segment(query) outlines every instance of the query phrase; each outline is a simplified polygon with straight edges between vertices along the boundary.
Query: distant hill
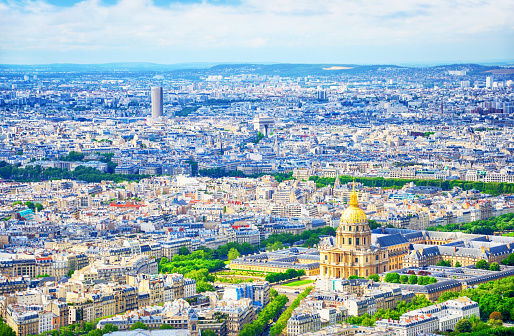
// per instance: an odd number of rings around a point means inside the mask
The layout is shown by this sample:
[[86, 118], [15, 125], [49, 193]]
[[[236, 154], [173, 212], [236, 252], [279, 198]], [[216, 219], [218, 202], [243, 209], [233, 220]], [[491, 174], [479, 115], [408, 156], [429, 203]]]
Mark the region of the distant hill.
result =
[[347, 74], [358, 74], [379, 71], [385, 69], [401, 69], [413, 71], [424, 69], [467, 70], [469, 74], [474, 75], [492, 73], [502, 68], [498, 66], [490, 66], [475, 64], [459, 64], [441, 65], [429, 67], [412, 67], [393, 65], [374, 65], [340, 64], [333, 63], [321, 64], [257, 63], [238, 63], [234, 64], [224, 63], [198, 63], [162, 64], [139, 62], [121, 62], [119, 63], [91, 64], [68, 64], [64, 63], [33, 65], [0, 65], [0, 69], [12, 69], [22, 71], [76, 72], [126, 72], [135, 73], [139, 71], [148, 72], [172, 72], [178, 75], [196, 75], [206, 75], [243, 73], [261, 75], [289, 77], [317, 76]]

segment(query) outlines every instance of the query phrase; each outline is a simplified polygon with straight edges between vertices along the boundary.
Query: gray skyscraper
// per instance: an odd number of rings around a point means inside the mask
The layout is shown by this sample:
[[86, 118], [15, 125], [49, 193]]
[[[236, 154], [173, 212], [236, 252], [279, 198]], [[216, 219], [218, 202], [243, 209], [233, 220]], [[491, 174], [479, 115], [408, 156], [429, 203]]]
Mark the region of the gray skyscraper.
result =
[[161, 87], [152, 87], [151, 92], [152, 114], [152, 118], [158, 118], [163, 116], [163, 88]]

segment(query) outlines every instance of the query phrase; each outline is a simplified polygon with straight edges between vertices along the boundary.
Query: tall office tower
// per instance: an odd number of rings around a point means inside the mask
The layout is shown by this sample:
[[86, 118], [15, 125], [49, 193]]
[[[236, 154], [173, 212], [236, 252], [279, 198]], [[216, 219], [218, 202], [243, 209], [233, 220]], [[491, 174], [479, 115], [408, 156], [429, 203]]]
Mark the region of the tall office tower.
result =
[[486, 76], [486, 88], [492, 88], [493, 84], [493, 78], [492, 76], [488, 76], [487, 78]]
[[152, 114], [152, 118], [158, 118], [163, 116], [163, 88], [161, 87], [152, 87], [151, 92]]
[[317, 99], [320, 100], [326, 100], [327, 98], [327, 92], [324, 90], [318, 90], [317, 93]]

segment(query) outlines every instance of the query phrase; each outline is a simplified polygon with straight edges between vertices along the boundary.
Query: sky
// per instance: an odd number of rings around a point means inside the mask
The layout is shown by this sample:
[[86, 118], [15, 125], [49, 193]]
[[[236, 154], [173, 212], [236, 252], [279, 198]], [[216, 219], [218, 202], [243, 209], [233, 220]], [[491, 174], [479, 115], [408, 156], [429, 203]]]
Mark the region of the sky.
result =
[[15, 64], [149, 62], [163, 64], [198, 62], [251, 62], [349, 64], [393, 64], [482, 63], [514, 59], [514, 0], [245, 0], [16, 0], [0, 0], [0, 64]]

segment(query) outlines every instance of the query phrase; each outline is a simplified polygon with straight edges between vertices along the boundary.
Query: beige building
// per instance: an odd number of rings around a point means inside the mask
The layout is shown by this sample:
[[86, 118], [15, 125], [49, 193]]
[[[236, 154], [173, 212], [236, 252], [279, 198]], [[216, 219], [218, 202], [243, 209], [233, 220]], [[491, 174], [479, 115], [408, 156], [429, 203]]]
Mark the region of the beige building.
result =
[[340, 220], [340, 224], [336, 232], [336, 242], [330, 237], [322, 241], [319, 248], [320, 256], [320, 274], [324, 277], [347, 278], [353, 275], [363, 277], [367, 277], [372, 274], [378, 274], [389, 270], [389, 253], [388, 249], [372, 245], [371, 231], [367, 219], [365, 212], [358, 205], [358, 196], [354, 189], [351, 196], [350, 205], [343, 213]]

